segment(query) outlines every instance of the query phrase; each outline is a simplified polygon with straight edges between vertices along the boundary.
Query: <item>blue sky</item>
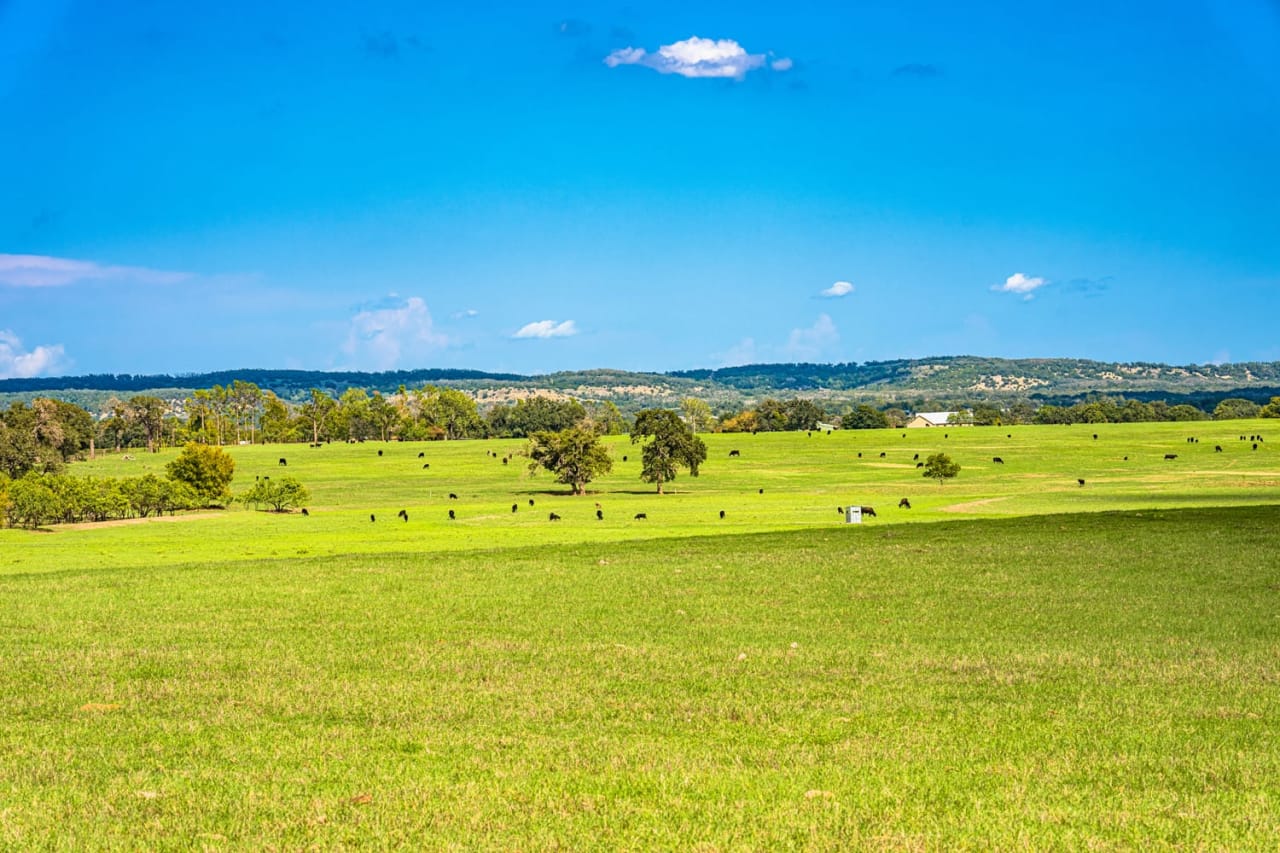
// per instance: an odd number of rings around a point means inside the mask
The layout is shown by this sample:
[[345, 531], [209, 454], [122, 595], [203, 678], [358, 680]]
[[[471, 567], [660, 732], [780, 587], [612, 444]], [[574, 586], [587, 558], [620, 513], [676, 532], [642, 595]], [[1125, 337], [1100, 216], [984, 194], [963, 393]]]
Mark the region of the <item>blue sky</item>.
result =
[[221, 2], [0, 0], [0, 376], [106, 372], [184, 372], [241, 367], [380, 369], [444, 366], [522, 372], [602, 367], [661, 370], [773, 361], [858, 361], [951, 354], [1188, 362], [1280, 360], [1280, 3], [1270, 0], [1219, 2], [841, 2], [601, 3]]

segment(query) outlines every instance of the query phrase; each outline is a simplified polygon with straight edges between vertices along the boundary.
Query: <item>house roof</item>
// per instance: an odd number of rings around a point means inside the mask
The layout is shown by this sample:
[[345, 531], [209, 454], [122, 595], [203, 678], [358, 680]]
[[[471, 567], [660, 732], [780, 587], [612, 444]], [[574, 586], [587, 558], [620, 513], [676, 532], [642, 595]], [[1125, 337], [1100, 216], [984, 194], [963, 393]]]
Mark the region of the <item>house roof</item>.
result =
[[917, 412], [915, 416], [921, 418], [934, 425], [947, 425], [949, 417], [958, 413], [945, 411], [943, 412]]

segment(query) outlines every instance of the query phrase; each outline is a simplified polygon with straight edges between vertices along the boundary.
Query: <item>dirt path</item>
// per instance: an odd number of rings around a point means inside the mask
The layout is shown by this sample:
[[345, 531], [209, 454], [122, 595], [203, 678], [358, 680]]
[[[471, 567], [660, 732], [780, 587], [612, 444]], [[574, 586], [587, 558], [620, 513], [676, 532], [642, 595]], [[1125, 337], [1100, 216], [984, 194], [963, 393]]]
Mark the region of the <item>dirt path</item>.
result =
[[1008, 499], [1008, 496], [1003, 496], [977, 500], [941, 507], [939, 511], [954, 513], [966, 513], [973, 512], [982, 507], [1001, 501]]
[[218, 512], [200, 512], [175, 515], [153, 516], [143, 518], [139, 517], [111, 520], [99, 522], [88, 522], [54, 525], [50, 528], [55, 531], [80, 530], [87, 530], [153, 523], [180, 522], [221, 517], [226, 513]]

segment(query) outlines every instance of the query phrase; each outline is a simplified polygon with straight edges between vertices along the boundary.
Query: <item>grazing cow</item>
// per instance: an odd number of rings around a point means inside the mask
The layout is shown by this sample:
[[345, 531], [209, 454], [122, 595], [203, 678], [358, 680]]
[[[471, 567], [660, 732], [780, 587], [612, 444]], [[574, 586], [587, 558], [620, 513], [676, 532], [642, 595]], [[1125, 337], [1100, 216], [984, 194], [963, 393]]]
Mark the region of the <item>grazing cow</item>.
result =
[[858, 452], [857, 454], [857, 458], [862, 458], [862, 452]]
[[1092, 437], [1095, 440], [1099, 439], [1098, 438], [1098, 434], [1094, 433]]
[[283, 457], [278, 460], [278, 465], [281, 466], [287, 466], [287, 459]]
[[407, 511], [402, 509], [398, 514], [402, 519], [403, 521], [408, 522], [409, 518]]
[[837, 507], [837, 513], [843, 515], [844, 513], [844, 507]]
[[511, 509], [512, 513], [516, 513], [518, 510], [518, 504], [513, 504]]
[[913, 455], [913, 461], [918, 461], [919, 459], [919, 454], [917, 453]]
[[945, 439], [949, 438], [949, 434], [945, 433], [944, 434], [944, 439]]
[[764, 489], [762, 488], [761, 487], [758, 491], [758, 494], [762, 495], [764, 493]]
[[1164, 459], [1169, 460], [1173, 460], [1178, 458], [1178, 454], [1165, 454]]
[[996, 456], [998, 457], [993, 457], [992, 461], [996, 464], [1004, 464], [1004, 460], [1000, 457]]
[[922, 462], [917, 462], [916, 464], [916, 468], [919, 469], [924, 467], [924, 463]]
[[372, 522], [376, 522], [376, 515], [371, 513], [370, 516], [370, 521]]
[[550, 512], [549, 515], [549, 521], [557, 521], [562, 520], [560, 516], [554, 512]]
[[911, 505], [909, 499], [904, 497], [899, 501], [898, 508], [911, 509]]
[[451, 509], [448, 512], [448, 516], [450, 520], [455, 520], [456, 518], [455, 511]]
[[1006, 438], [1011, 439], [1012, 437], [1012, 435], [1007, 433]]
[[457, 500], [458, 498], [457, 494], [455, 493], [449, 493], [447, 497], [451, 500]]
[[1215, 453], [1219, 453], [1223, 452], [1223, 448], [1219, 445], [1215, 445]]
[[1258, 449], [1258, 445], [1256, 442], [1252, 444], [1252, 450], [1255, 451]]
[[622, 458], [623, 463], [624, 462], [628, 461], [628, 458], [625, 454]]
[[309, 516], [309, 514], [308, 509], [304, 507], [304, 508], [301, 509], [301, 514], [304, 516]]
[[879, 458], [886, 458], [886, 454], [887, 455], [884, 451], [879, 454]]
[[377, 454], [379, 457], [383, 456], [383, 452], [380, 448], [377, 452]]
[[1124, 456], [1123, 459], [1123, 461], [1128, 461], [1129, 459], [1129, 457], [1128, 456]]
[[862, 516], [869, 517], [877, 517], [876, 511], [873, 507], [867, 506], [862, 506], [860, 508]]
[[1194, 443], [1197, 441], [1195, 437], [1189, 437], [1186, 439], [1187, 443]]
[[719, 513], [719, 517], [722, 521], [726, 516], [726, 514], [724, 510], [720, 510]]
[[597, 509], [596, 512], [596, 516], [597, 520], [603, 520], [603, 513], [601, 509]]
[[530, 498], [528, 501], [528, 505], [532, 508], [535, 504], [535, 503], [534, 499]]
[[633, 520], [643, 520], [647, 519], [647, 514], [642, 512], [640, 513], [636, 513]]
[[425, 458], [425, 452], [419, 452], [417, 456], [417, 458], [421, 459]]
[[740, 450], [734, 449], [729, 451], [729, 457], [740, 457]]
[[1081, 478], [1077, 480], [1079, 486], [1083, 487], [1086, 483], [1085, 479]]
[[507, 457], [503, 457], [502, 461], [504, 465], [509, 463], [509, 458]]
[[430, 464], [428, 463], [424, 463], [422, 467], [425, 470], [430, 468]]
[[807, 435], [810, 439], [812, 434], [811, 431], [807, 431], [806, 435]]

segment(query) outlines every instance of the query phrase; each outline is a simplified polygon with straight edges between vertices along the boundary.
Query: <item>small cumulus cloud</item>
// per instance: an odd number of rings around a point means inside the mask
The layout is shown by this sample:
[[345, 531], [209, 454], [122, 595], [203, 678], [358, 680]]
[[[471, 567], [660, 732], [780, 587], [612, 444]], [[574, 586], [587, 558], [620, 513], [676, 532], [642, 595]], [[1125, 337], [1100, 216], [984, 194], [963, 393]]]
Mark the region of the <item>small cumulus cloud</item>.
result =
[[543, 320], [529, 323], [519, 329], [512, 337], [519, 339], [527, 338], [543, 339], [572, 336], [578, 333], [574, 320], [559, 321], [551, 320]]
[[855, 288], [853, 284], [847, 281], [836, 281], [829, 287], [821, 291], [822, 296], [830, 298], [837, 298], [842, 297], [854, 292]]
[[896, 67], [892, 72], [892, 76], [897, 77], [917, 78], [921, 79], [928, 78], [935, 78], [942, 75], [942, 69], [935, 65], [924, 63], [909, 63]]
[[1042, 277], [1034, 276], [1029, 276], [1021, 272], [1009, 276], [1003, 284], [993, 285], [992, 290], [999, 292], [1022, 294], [1026, 300], [1034, 297], [1034, 291], [1048, 284], [1048, 280]]
[[0, 254], [0, 285], [15, 287], [59, 287], [92, 281], [116, 281], [163, 285], [179, 283], [192, 277], [189, 273], [158, 270], [140, 267], [102, 264], [98, 262], [38, 255]]
[[[766, 66], [766, 54], [750, 54], [737, 41], [730, 39], [710, 39], [694, 36], [688, 39], [659, 47], [656, 53], [630, 46], [612, 51], [603, 61], [610, 69], [629, 64], [649, 68], [663, 74], [675, 74], [688, 78], [743, 79], [747, 73]], [[786, 71], [792, 66], [791, 59], [778, 58], [769, 63], [775, 71]]]
[[404, 301], [394, 300], [379, 306], [361, 310], [350, 319], [347, 336], [341, 349], [355, 365], [380, 370], [396, 368], [404, 358], [416, 358], [447, 346], [449, 341], [446, 336], [437, 332], [425, 301], [419, 297], [410, 297]]
[[51, 345], [40, 345], [29, 351], [24, 349], [22, 342], [15, 333], [7, 329], [0, 329], [0, 379], [17, 378], [27, 378], [64, 372], [69, 365], [64, 348], [61, 344]]
[[457, 320], [462, 319], [468, 319], [476, 317], [479, 315], [479, 311], [475, 309], [466, 309], [461, 311], [456, 312], [451, 315], [453, 319]]

